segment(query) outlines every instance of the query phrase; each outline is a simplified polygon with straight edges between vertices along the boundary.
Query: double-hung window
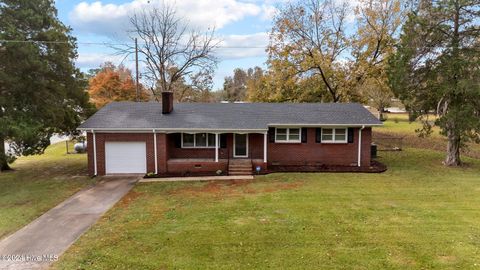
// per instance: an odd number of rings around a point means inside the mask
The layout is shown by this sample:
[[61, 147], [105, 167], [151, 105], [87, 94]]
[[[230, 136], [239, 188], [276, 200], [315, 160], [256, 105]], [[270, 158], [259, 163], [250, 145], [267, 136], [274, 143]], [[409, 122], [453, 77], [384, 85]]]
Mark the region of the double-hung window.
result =
[[182, 133], [182, 148], [214, 148], [215, 146], [215, 134], [211, 133], [198, 133], [194, 134]]
[[345, 128], [322, 128], [322, 133], [321, 135], [322, 139], [322, 143], [346, 143], [347, 141], [347, 129]]
[[301, 129], [299, 128], [276, 128], [275, 138], [275, 142], [285, 142], [285, 143], [289, 142], [293, 143], [297, 143], [301, 142]]

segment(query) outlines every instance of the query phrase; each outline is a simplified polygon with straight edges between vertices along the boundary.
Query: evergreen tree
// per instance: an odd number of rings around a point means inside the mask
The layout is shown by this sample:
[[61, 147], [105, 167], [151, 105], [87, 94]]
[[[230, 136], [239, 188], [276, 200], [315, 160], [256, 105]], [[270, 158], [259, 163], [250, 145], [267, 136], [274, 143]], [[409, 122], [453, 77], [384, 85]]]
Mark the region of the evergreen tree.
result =
[[[389, 78], [390, 84], [396, 95], [402, 100], [414, 117], [424, 116], [433, 111], [439, 115], [435, 122], [441, 129], [441, 134], [448, 138], [447, 153], [444, 164], [450, 166], [456, 166], [461, 164], [460, 153], [461, 148], [467, 146], [467, 142], [480, 140], [480, 27], [480, 0], [445, 0], [431, 1], [421, 0], [403, 28], [401, 39], [396, 55], [390, 59]], [[431, 133], [431, 123], [425, 120], [423, 132]]]
[[[51, 135], [55, 133], [73, 133], [82, 120], [92, 111], [92, 107], [88, 102], [88, 94], [84, 91], [86, 84], [82, 74], [74, 65], [74, 60], [77, 56], [75, 38], [70, 35], [71, 29], [62, 24], [57, 17], [57, 13], [52, 0], [1, 0], [0, 6], [0, 170], [8, 169], [8, 162], [12, 160], [12, 155], [29, 155], [42, 153], [49, 144]], [[12, 152], [5, 154], [4, 144], [5, 140], [9, 142]]]

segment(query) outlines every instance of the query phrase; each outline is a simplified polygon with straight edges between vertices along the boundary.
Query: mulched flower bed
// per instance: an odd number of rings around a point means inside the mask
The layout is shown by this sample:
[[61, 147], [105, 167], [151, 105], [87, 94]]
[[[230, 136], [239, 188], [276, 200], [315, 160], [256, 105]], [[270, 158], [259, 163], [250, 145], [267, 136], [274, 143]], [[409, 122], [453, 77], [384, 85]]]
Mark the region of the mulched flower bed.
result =
[[[268, 171], [263, 171], [258, 174], [262, 174], [261, 175], [270, 173], [279, 172], [337, 172], [341, 173], [348, 172], [375, 173], [381, 173], [386, 171], [387, 169], [386, 165], [374, 160], [369, 167], [347, 166], [333, 166], [321, 165], [317, 166], [311, 165], [296, 165], [292, 166], [282, 165], [271, 165], [268, 167]], [[190, 172], [183, 173], [177, 173], [157, 174], [153, 174], [145, 175], [144, 178], [184, 177], [193, 176], [217, 176], [220, 174], [205, 172], [196, 172], [198, 173]], [[223, 173], [219, 175], [228, 175]], [[253, 175], [257, 175], [255, 172]]]
[[315, 166], [313, 165], [297, 165], [293, 166], [283, 165], [270, 165], [268, 168], [270, 173], [273, 172], [351, 172], [374, 173], [381, 173], [387, 170], [387, 166], [377, 161], [372, 161], [371, 166], [367, 167], [363, 166], [364, 167], [352, 166], [344, 166], [322, 165]]

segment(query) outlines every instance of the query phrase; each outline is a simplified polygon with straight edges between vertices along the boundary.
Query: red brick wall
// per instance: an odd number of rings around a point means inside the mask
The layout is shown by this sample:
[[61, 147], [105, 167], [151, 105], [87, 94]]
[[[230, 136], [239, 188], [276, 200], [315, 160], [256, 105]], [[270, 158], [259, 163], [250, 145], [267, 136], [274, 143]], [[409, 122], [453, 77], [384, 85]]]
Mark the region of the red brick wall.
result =
[[168, 173], [183, 175], [187, 175], [190, 174], [194, 175], [200, 173], [215, 172], [218, 170], [222, 170], [222, 172], [227, 172], [227, 160], [220, 160], [218, 163], [213, 161], [197, 161], [179, 162], [173, 161], [168, 162]]
[[157, 173], [166, 173], [167, 171], [167, 163], [169, 156], [169, 152], [170, 146], [168, 143], [168, 135], [164, 133], [158, 133], [156, 134], [157, 138], [157, 163], [158, 169]]
[[[369, 128], [364, 128], [362, 131], [362, 149], [361, 166], [370, 166], [371, 160], [371, 151], [372, 135], [372, 131], [371, 127], [367, 127]], [[358, 140], [357, 143], [358, 145]]]
[[[358, 128], [354, 133], [354, 142], [346, 144], [324, 144], [315, 142], [315, 128], [307, 128], [307, 143], [268, 143], [268, 165], [337, 165], [356, 166], [358, 155]], [[198, 171], [212, 170], [226, 170], [226, 163], [221, 162], [217, 164], [209, 162], [202, 163], [201, 168], [195, 168], [198, 162], [179, 164], [170, 164], [167, 159], [174, 158], [197, 158], [214, 159], [215, 155], [214, 149], [188, 149], [176, 148], [172, 134], [157, 133], [157, 159], [158, 173], [179, 172], [183, 170]], [[105, 141], [146, 141], [147, 165], [147, 172], [155, 172], [155, 166], [153, 133], [96, 133], [97, 155], [97, 165], [98, 175], [105, 175]], [[255, 165], [263, 166], [263, 134], [249, 134], [249, 141], [248, 158], [255, 159]], [[362, 166], [370, 166], [370, 160], [371, 128], [365, 128], [362, 132]], [[233, 134], [227, 134], [227, 148], [219, 149], [219, 159], [233, 158]], [[93, 135], [88, 131], [87, 136], [88, 147], [88, 171], [90, 175], [94, 175], [93, 152]]]
[[262, 159], [263, 161], [264, 139], [264, 135], [262, 134], [249, 134], [249, 148], [248, 155], [249, 153], [249, 158], [256, 159]]
[[[268, 164], [281, 165], [333, 165], [356, 166], [358, 157], [358, 129], [354, 129], [354, 142], [345, 144], [339, 143], [332, 144], [320, 143], [315, 143], [315, 128], [307, 128], [307, 143], [268, 143]], [[362, 132], [362, 166], [370, 166], [370, 160], [371, 128], [365, 128]]]
[[93, 135], [91, 132], [87, 132], [87, 150], [88, 168], [88, 172], [89, 176], [93, 176], [95, 175], [94, 168], [94, 162], [93, 139]]
[[263, 162], [263, 158], [261, 159], [252, 159], [252, 166], [254, 170], [257, 166], [260, 166], [262, 171], [268, 170], [267, 169], [267, 163], [265, 163]]
[[[129, 141], [141, 141], [146, 143], [147, 165], [147, 172], [154, 172], [155, 168], [154, 152], [153, 145], [153, 133], [95, 133], [96, 138], [97, 158], [97, 175], [105, 175], [105, 143], [110, 141], [114, 142]], [[89, 157], [89, 171], [93, 175], [94, 170], [93, 161], [93, 138], [89, 139], [93, 135], [87, 134]]]

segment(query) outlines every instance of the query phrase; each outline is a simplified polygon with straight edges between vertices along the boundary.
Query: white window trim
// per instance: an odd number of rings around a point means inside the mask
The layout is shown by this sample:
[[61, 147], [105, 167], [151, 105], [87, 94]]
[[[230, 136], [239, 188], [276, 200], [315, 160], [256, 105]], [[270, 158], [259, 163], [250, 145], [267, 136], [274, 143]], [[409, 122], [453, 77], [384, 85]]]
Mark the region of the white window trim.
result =
[[208, 146], [208, 140], [209, 134], [215, 135], [215, 133], [213, 133], [201, 132], [207, 134], [206, 136], [207, 136], [206, 140], [207, 144], [206, 146], [196, 146], [196, 134], [202, 134], [200, 133], [189, 133], [187, 134], [194, 135], [194, 145], [192, 146], [184, 146], [184, 141], [183, 139], [184, 133], [181, 133], [181, 148], [190, 149], [213, 149], [215, 148], [215, 144], [212, 146]]
[[[275, 130], [275, 143], [301, 143], [302, 135], [302, 128], [298, 127], [276, 127]], [[297, 140], [290, 140], [289, 137], [290, 129], [299, 129], [299, 139]], [[286, 129], [286, 140], [277, 140], [277, 129]]]
[[[332, 144], [339, 143], [344, 144], [348, 143], [348, 128], [339, 128], [330, 127], [326, 128], [322, 128], [321, 141], [321, 143]], [[336, 132], [337, 128], [338, 130], [342, 129], [345, 130], [345, 139], [343, 140], [336, 140], [335, 137]], [[323, 137], [324, 133], [324, 129], [332, 129], [332, 140], [324, 140]]]

